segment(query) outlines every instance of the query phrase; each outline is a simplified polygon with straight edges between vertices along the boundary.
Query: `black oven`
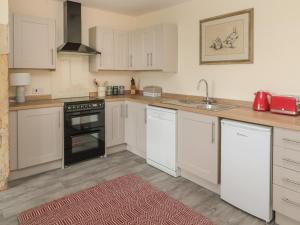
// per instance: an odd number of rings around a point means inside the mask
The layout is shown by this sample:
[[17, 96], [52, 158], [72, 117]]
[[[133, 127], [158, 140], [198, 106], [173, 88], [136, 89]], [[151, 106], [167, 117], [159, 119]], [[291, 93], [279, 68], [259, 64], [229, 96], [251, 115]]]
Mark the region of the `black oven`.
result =
[[66, 166], [70, 165], [74, 163], [93, 158], [99, 157], [105, 155], [105, 104], [103, 100], [92, 100], [94, 101], [73, 102], [65, 103], [64, 112], [65, 123], [64, 126], [64, 162]]

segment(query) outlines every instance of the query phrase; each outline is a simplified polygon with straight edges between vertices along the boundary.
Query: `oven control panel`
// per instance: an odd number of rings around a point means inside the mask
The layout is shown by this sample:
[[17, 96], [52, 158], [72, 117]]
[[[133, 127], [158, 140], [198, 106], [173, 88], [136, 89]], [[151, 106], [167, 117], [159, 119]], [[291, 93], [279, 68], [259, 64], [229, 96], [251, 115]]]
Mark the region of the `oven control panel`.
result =
[[85, 103], [71, 103], [65, 104], [65, 112], [78, 112], [92, 110], [100, 110], [105, 108], [105, 103], [103, 102], [89, 102]]

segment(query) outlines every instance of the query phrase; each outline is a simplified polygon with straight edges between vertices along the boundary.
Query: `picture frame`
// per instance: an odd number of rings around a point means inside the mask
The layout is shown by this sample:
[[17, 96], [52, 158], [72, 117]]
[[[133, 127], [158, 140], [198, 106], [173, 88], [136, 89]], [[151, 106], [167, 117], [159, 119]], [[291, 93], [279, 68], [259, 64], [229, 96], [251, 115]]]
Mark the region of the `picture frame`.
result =
[[244, 10], [226, 14], [206, 19], [200, 20], [200, 65], [234, 64], [245, 64], [254, 63], [254, 8]]

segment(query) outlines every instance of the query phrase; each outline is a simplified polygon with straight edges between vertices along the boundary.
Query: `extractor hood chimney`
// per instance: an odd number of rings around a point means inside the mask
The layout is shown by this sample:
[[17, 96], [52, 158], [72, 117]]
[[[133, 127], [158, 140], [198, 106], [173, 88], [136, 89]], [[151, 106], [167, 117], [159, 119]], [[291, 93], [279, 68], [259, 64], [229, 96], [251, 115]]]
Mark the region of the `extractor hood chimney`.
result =
[[81, 43], [81, 24], [81, 4], [76, 2], [69, 1], [65, 1], [64, 4], [64, 44], [59, 47], [58, 50], [59, 53], [76, 54], [90, 55], [101, 54], [101, 53]]

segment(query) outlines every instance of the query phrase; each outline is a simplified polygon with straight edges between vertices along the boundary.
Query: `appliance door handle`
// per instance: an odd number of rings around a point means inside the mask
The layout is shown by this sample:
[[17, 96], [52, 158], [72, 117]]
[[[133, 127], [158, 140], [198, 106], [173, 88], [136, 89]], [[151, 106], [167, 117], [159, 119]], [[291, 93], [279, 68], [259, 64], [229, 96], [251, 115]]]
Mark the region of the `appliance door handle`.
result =
[[283, 181], [290, 183], [295, 185], [300, 186], [300, 182], [295, 181], [288, 178], [283, 178]]
[[212, 133], [211, 136], [212, 138], [211, 141], [213, 145], [215, 142], [215, 122], [212, 122]]
[[282, 202], [283, 201], [288, 204], [291, 205], [298, 207], [300, 207], [300, 203], [298, 203], [287, 198], [282, 198]]
[[286, 158], [281, 159], [286, 162], [298, 165], [300, 165], [300, 162], [298, 161], [293, 160]]

